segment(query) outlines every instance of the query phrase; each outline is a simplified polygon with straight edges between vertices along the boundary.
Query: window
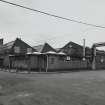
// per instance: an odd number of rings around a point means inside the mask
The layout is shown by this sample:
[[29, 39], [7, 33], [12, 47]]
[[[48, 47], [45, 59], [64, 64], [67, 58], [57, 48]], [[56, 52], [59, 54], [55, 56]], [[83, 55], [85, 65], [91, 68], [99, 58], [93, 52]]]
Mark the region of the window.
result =
[[72, 48], [72, 45], [69, 45], [69, 48]]
[[32, 52], [32, 48], [27, 48], [27, 52]]
[[15, 54], [16, 53], [20, 53], [20, 47], [19, 46], [15, 46], [14, 49]]
[[68, 61], [70, 61], [71, 60], [70, 56], [67, 56], [66, 59]]

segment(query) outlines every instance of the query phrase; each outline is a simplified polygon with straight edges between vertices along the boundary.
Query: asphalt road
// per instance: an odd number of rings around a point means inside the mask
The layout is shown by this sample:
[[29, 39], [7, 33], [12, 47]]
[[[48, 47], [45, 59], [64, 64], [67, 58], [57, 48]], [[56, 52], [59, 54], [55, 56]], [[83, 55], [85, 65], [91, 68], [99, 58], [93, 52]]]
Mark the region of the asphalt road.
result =
[[33, 73], [29, 74], [25, 73], [10, 73], [2, 71], [0, 71], [0, 105], [105, 105], [105, 72], [104, 70], [101, 70], [97, 71], [83, 71], [77, 72], [57, 73]]

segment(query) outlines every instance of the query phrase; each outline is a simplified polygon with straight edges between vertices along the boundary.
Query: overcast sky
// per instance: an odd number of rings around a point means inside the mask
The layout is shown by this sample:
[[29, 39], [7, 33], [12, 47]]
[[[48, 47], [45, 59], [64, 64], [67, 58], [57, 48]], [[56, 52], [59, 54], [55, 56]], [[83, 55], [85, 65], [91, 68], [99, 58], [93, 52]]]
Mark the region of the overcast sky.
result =
[[[70, 41], [73, 41], [79, 44], [83, 44], [83, 38], [87, 39], [86, 40], [86, 44], [87, 46], [91, 46], [94, 42], [101, 42], [105, 41], [105, 29], [97, 28], [67, 21], [48, 16], [38, 13], [24, 9], [7, 4], [0, 2], [0, 37], [6, 39], [3, 41], [7, 42], [13, 40], [17, 37], [21, 38], [29, 44], [33, 46], [47, 42], [53, 46], [54, 47], [61, 47], [65, 44]], [[85, 22], [98, 25], [105, 26], [105, 12], [104, 14], [105, 6], [105, 0], [6, 0], [8, 1], [26, 6], [32, 8], [47, 12], [53, 14], [76, 20]]]

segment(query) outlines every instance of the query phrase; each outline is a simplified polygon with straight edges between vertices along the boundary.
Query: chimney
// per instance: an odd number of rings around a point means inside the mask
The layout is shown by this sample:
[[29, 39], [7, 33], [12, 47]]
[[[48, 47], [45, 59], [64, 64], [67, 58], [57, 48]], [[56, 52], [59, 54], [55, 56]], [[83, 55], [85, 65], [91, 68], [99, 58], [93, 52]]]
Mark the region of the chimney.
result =
[[0, 46], [4, 45], [3, 44], [3, 39], [4, 38], [0, 39]]

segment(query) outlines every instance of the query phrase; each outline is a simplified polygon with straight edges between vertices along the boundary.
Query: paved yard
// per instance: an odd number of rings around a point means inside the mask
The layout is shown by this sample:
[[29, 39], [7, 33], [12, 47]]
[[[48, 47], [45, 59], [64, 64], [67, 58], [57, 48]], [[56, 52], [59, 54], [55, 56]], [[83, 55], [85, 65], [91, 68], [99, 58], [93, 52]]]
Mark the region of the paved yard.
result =
[[103, 70], [99, 70], [101, 71], [88, 71], [82, 72], [84, 71], [79, 72], [61, 73], [43, 73], [25, 74], [21, 74], [11, 73], [0, 71], [0, 105], [105, 105], [105, 71]]

